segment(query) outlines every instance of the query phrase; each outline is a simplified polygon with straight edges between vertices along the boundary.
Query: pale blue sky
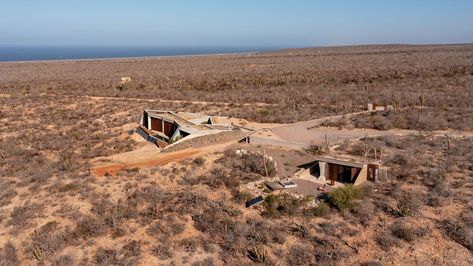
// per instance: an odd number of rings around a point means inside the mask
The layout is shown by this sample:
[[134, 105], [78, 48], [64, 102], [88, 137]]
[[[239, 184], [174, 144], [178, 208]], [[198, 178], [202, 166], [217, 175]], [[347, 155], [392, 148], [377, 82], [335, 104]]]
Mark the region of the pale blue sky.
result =
[[473, 42], [473, 1], [467, 0], [255, 0], [105, 0], [0, 0], [0, 45], [75, 45], [136, 46], [255, 46], [290, 47], [386, 43], [458, 43]]

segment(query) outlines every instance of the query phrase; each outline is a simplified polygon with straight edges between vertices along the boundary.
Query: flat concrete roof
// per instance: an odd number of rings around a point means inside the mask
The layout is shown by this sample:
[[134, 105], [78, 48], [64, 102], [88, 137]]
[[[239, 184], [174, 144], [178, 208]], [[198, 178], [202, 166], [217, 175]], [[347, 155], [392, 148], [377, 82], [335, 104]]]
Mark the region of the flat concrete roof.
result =
[[358, 168], [363, 168], [365, 165], [370, 164], [379, 164], [379, 162], [360, 157], [350, 157], [344, 156], [346, 157], [339, 156], [341, 157], [327, 156], [315, 156], [313, 162], [317, 162], [318, 161], [341, 165]]

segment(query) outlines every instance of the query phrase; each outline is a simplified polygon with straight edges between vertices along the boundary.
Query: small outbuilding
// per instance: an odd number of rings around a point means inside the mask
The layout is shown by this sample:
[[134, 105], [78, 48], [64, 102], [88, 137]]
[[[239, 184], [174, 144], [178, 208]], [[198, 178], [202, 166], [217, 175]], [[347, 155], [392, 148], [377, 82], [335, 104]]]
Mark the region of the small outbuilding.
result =
[[301, 166], [304, 170], [298, 174], [297, 178], [322, 183], [328, 183], [332, 185], [340, 184], [348, 184], [359, 185], [368, 181], [376, 181], [380, 176], [381, 169], [380, 165], [380, 161], [368, 160], [364, 158], [348, 157], [341, 157], [317, 156], [315, 160]]

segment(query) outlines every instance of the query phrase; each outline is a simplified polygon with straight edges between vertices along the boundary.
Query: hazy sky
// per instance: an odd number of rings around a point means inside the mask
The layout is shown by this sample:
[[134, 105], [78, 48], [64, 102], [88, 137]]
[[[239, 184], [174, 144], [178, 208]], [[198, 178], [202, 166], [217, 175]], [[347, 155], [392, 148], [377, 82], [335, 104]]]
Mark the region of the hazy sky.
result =
[[388, 43], [454, 43], [473, 42], [473, 0], [467, 0], [133, 0], [0, 0], [0, 45], [79, 45], [134, 46], [247, 46], [295, 47], [353, 44]]

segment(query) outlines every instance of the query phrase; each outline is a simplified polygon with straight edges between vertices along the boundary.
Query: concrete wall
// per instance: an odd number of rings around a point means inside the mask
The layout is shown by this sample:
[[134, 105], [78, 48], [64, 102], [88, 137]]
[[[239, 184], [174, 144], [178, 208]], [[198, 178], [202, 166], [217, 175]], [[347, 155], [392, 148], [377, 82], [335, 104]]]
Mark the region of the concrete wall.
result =
[[367, 181], [368, 173], [368, 168], [366, 164], [362, 169], [358, 175], [354, 184], [355, 186], [360, 185], [366, 182]]

